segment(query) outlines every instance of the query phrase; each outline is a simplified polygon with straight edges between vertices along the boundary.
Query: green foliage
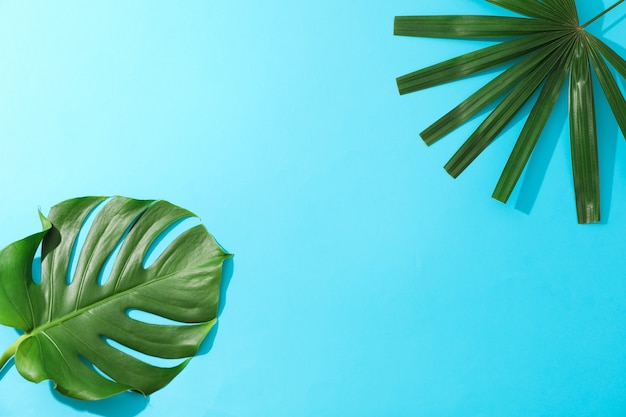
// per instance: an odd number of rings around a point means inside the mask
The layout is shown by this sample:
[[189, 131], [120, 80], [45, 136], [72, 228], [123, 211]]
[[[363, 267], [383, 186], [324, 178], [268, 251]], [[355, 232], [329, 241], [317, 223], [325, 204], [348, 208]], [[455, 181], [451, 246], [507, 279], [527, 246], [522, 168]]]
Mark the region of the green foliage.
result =
[[498, 102], [494, 109], [444, 167], [455, 179], [493, 141], [538, 90], [537, 98], [493, 193], [493, 197], [503, 202], [508, 200], [528, 161], [568, 78], [570, 143], [578, 223], [591, 223], [600, 221], [600, 190], [595, 109], [592, 73], [596, 75], [623, 135], [626, 134], [626, 102], [608, 66], [607, 61], [626, 79], [626, 61], [602, 41], [586, 31], [585, 27], [624, 1], [620, 0], [604, 12], [580, 26], [574, 0], [486, 0], [492, 3], [527, 17], [475, 16], [404, 16], [395, 18], [394, 34], [408, 36], [477, 39], [504, 38], [501, 43], [454, 58], [397, 78], [400, 95], [444, 84], [512, 61], [511, 66], [422, 132], [420, 136], [429, 146], [467, 121], [490, 104]]
[[[191, 228], [175, 239], [151, 265], [143, 266], [150, 250], [163, 232], [180, 220], [195, 216], [190, 212], [164, 201], [138, 200], [125, 198], [85, 197], [65, 201], [52, 208], [48, 218], [40, 214], [43, 231], [13, 243], [0, 251], [0, 323], [18, 329], [23, 332], [0, 358], [0, 369], [14, 354], [16, 368], [24, 378], [34, 382], [52, 380], [57, 390], [65, 395], [84, 400], [102, 399], [128, 390], [134, 390], [147, 395], [165, 386], [183, 369], [216, 321], [223, 261], [230, 256], [224, 252], [202, 225]], [[112, 340], [133, 350], [155, 357], [181, 360], [180, 365], [168, 368], [154, 366], [114, 347], [106, 340]], [[80, 230], [89, 214], [100, 204], [104, 205], [93, 221], [77, 259], [73, 278], [71, 264]], [[129, 310], [138, 310], [174, 321], [181, 324], [150, 324], [128, 317]], [[32, 274], [32, 262], [41, 243], [41, 282], [35, 283]], [[116, 254], [109, 279], [99, 278], [112, 254]]]

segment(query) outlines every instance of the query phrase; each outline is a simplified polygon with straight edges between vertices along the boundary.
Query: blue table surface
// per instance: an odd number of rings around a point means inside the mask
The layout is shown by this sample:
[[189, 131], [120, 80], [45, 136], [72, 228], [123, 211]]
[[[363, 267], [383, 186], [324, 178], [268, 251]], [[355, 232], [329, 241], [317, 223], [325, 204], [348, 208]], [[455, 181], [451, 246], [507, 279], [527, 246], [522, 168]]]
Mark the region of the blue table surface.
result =
[[[576, 221], [567, 129], [566, 96], [561, 99], [543, 138], [509, 204], [493, 201], [490, 195], [524, 121], [520, 118], [460, 177], [454, 180], [441, 168], [481, 120], [474, 120], [429, 148], [417, 134], [489, 79], [494, 72], [402, 97], [397, 92], [395, 77], [491, 43], [392, 36], [395, 15], [511, 13], [481, 0], [359, 2], [320, 0], [314, 2], [272, 1], [61, 0], [53, 2], [0, 2], [0, 179], [3, 203], [0, 208], [0, 247], [39, 230], [38, 207], [44, 212], [59, 201], [82, 195], [114, 195], [165, 199], [196, 212], [225, 249], [236, 254], [228, 268], [223, 309], [209, 344], [170, 385], [146, 399], [131, 393], [89, 404], [56, 395], [49, 383], [26, 382], [11, 364], [0, 374], [0, 417], [56, 415], [233, 417], [352, 416], [569, 416], [623, 416], [626, 412], [626, 167], [626, 145], [602, 94], [597, 96], [602, 193], [602, 224], [579, 226]], [[588, 29], [626, 55], [626, 6], [620, 6]], [[615, 2], [611, 0], [578, 0], [581, 20], [587, 20]], [[18, 335], [12, 328], [0, 328], [0, 346], [8, 346]]]

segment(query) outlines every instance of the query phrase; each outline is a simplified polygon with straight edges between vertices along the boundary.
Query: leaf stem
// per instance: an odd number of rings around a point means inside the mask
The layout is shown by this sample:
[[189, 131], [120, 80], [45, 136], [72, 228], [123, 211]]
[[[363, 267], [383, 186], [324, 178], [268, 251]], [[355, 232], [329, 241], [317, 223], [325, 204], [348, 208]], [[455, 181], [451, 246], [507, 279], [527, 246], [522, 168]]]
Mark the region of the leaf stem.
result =
[[0, 358], [0, 370], [2, 370], [8, 361], [15, 353], [18, 347], [23, 340], [29, 336], [30, 335], [25, 333], [16, 339], [7, 349], [2, 355]]
[[620, 4], [624, 2], [624, 0], [620, 0], [604, 11], [587, 22], [580, 27], [584, 28], [591, 24], [610, 11], [616, 7]]

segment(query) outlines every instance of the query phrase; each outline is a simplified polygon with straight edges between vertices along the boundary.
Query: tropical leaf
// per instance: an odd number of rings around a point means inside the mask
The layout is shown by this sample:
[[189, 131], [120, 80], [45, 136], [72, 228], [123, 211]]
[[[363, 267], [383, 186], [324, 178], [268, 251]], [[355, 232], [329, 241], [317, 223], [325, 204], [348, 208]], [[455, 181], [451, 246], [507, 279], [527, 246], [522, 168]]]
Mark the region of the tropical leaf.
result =
[[[169, 229], [183, 219], [195, 216], [191, 212], [164, 201], [140, 200], [125, 198], [86, 197], [64, 201], [51, 209], [48, 218], [40, 214], [43, 231], [9, 245], [0, 252], [0, 323], [18, 329], [23, 332], [0, 358], [0, 369], [14, 354], [16, 368], [23, 377], [34, 382], [52, 380], [57, 390], [65, 395], [84, 400], [102, 399], [130, 389], [147, 395], [165, 386], [185, 367], [215, 322], [217, 314], [223, 261], [229, 257], [201, 224], [193, 227], [178, 236], [152, 264], [144, 266], [155, 245]], [[174, 367], [155, 366], [137, 358], [133, 350], [153, 357], [182, 360]], [[147, 323], [131, 317], [129, 313], [135, 309], [176, 322], [172, 324]], [[79, 234], [86, 219], [97, 207], [99, 211], [95, 217], [79, 253], [74, 254], [79, 242]], [[32, 275], [32, 264], [41, 243], [41, 281], [35, 282]], [[108, 278], [104, 272], [109, 262], [113, 262]], [[116, 343], [127, 348], [118, 350]]]
[[486, 0], [491, 3], [519, 14], [524, 17], [460, 15], [426, 16], [399, 16], [395, 18], [394, 31], [395, 35], [463, 39], [491, 39], [504, 38], [503, 42], [447, 60], [397, 78], [399, 94], [415, 92], [460, 79], [507, 63], [511, 66], [419, 134], [428, 146], [432, 144], [466, 122], [492, 103], [496, 103], [494, 109], [444, 167], [451, 175], [457, 177], [486, 149], [531, 98], [536, 90], [540, 91], [493, 193], [493, 197], [503, 202], [508, 200], [527, 163], [569, 76], [569, 118], [574, 190], [579, 223], [591, 223], [600, 221], [600, 189], [593, 79], [595, 73], [623, 135], [626, 134], [626, 101], [608, 65], [612, 65], [622, 77], [626, 77], [626, 61], [599, 39], [584, 29], [625, 0], [619, 1], [583, 25], [579, 23], [575, 0]]

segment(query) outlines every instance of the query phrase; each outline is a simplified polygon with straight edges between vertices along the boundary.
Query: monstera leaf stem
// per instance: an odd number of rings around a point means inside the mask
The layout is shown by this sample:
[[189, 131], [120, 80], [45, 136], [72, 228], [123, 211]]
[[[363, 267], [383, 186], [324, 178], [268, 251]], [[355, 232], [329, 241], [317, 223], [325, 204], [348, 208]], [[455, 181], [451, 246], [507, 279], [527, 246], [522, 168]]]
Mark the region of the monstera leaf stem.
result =
[[582, 25], [581, 28], [585, 28], [615, 8], [625, 1], [626, 0], [620, 0], [607, 9], [590, 20]]
[[2, 370], [5, 365], [9, 360], [12, 356], [13, 357], [18, 347], [23, 340], [28, 337], [28, 334], [23, 334], [10, 345], [0, 358], [0, 370]]

